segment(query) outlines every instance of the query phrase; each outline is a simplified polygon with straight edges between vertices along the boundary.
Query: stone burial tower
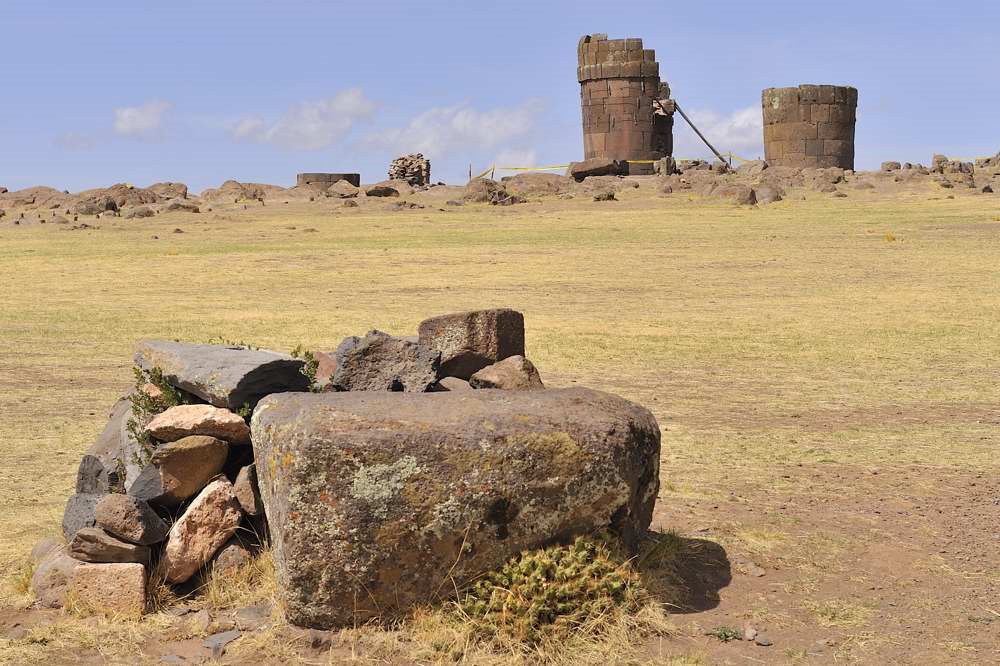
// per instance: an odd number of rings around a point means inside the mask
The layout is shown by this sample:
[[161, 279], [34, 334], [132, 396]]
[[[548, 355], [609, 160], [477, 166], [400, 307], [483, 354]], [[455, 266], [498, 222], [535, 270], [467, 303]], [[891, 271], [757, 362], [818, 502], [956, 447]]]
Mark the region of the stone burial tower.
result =
[[845, 169], [854, 169], [854, 142], [858, 91], [854, 87], [826, 85], [801, 85], [797, 87], [769, 88], [762, 91], [763, 133], [766, 160], [771, 165], [801, 168], [839, 167]]
[[649, 162], [628, 164], [629, 174], [653, 174], [652, 162], [672, 155], [673, 105], [668, 84], [661, 81], [654, 50], [643, 48], [642, 40], [633, 38], [609, 40], [605, 34], [584, 35], [579, 41], [577, 77], [580, 84], [585, 159], [600, 158]]

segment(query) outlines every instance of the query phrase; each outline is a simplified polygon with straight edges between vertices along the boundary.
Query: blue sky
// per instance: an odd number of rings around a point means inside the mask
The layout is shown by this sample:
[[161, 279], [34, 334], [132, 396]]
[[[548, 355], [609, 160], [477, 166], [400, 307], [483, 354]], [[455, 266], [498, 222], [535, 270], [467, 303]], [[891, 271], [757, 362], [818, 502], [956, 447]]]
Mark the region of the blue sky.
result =
[[[392, 156], [420, 149], [431, 158], [434, 180], [462, 181], [467, 171], [497, 164], [558, 164], [581, 158], [582, 144], [575, 65], [577, 38], [585, 33], [606, 32], [611, 37], [641, 37], [653, 49], [676, 98], [720, 147], [751, 158], [760, 153], [759, 100], [762, 87], [817, 83], [854, 84], [860, 91], [856, 166], [873, 169], [884, 159], [929, 162], [933, 151], [966, 158], [1000, 151], [1000, 50], [995, 33], [1000, 21], [1000, 2], [853, 2], [626, 2], [525, 2], [325, 2], [240, 0], [149, 2], [10, 0], [0, 3], [0, 59], [4, 92], [0, 104], [0, 184], [12, 189], [41, 184], [74, 190], [126, 181], [141, 185], [164, 180], [184, 181], [196, 191], [228, 179], [291, 184], [297, 171], [359, 171], [368, 182], [382, 179]], [[675, 133], [679, 157], [707, 155], [679, 119]]]

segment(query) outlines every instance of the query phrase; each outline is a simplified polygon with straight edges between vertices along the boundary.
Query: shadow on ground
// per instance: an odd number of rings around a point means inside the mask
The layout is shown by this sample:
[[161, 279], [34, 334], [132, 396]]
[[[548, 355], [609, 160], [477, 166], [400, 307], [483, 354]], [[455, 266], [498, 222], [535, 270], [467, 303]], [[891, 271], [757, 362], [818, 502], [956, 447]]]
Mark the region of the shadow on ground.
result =
[[644, 538], [637, 565], [643, 583], [647, 590], [673, 613], [681, 614], [701, 612], [717, 607], [720, 602], [719, 591], [729, 585], [732, 579], [731, 563], [724, 548], [715, 542], [704, 539], [684, 537], [672, 532], [649, 531]]

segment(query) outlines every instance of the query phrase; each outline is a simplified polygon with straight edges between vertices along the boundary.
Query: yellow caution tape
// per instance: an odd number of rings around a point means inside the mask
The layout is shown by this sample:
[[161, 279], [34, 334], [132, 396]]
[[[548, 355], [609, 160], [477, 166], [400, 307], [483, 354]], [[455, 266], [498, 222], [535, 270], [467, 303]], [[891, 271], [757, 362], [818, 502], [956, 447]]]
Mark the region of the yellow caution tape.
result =
[[492, 165], [489, 167], [480, 174], [474, 178], [483, 178], [492, 171], [496, 170], [495, 169], [495, 165]]

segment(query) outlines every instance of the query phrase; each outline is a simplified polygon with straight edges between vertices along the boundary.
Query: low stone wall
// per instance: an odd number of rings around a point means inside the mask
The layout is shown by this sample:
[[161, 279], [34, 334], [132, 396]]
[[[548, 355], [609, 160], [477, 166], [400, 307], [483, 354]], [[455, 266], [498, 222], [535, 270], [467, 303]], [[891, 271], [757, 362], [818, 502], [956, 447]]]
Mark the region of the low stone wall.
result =
[[209, 575], [228, 572], [248, 561], [273, 536], [277, 571], [291, 621], [311, 626], [328, 627], [393, 614], [437, 599], [440, 580], [469, 581], [520, 551], [598, 529], [614, 529], [628, 546], [649, 523], [658, 485], [659, 429], [649, 412], [617, 397], [581, 389], [548, 391], [525, 353], [524, 315], [508, 308], [454, 313], [425, 320], [414, 337], [397, 337], [378, 331], [347, 338], [331, 351], [281, 353], [244, 346], [148, 340], [136, 346], [134, 389], [113, 407], [107, 426], [80, 461], [75, 492], [65, 504], [62, 539], [47, 539], [36, 548], [37, 567], [31, 584], [40, 605], [57, 607], [69, 604], [115, 615], [141, 615], [146, 609], [150, 581], [194, 593]]

